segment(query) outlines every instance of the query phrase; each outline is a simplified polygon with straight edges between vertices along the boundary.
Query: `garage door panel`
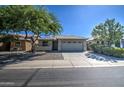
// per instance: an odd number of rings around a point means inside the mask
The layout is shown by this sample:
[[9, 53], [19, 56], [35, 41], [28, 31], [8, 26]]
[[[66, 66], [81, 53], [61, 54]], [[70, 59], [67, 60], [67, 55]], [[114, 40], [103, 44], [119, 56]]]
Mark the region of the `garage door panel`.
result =
[[83, 46], [82, 43], [62, 43], [62, 51], [82, 51], [83, 50]]

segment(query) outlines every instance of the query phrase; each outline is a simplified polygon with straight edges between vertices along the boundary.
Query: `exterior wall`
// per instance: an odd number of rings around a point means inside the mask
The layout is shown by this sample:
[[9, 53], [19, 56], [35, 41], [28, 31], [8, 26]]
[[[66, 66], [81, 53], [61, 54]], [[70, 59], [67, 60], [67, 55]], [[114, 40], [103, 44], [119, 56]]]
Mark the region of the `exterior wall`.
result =
[[87, 49], [87, 43], [85, 39], [83, 42], [83, 48], [85, 52]]
[[[18, 51], [31, 51], [31, 46], [32, 48], [31, 41], [25, 40], [21, 40], [16, 42], [20, 42], [20, 46], [16, 46], [16, 43], [15, 42], [11, 42], [10, 49], [11, 51], [15, 51], [13, 50]], [[73, 39], [75, 40], [69, 39], [71, 40], [67, 39], [61, 40], [59, 38], [58, 43], [58, 51], [62, 51], [63, 42], [70, 42], [68, 41], [73, 42], [81, 42], [83, 50], [84, 51], [88, 50], [87, 49], [87, 45], [86, 40], [81, 40]], [[52, 40], [48, 40], [48, 46], [42, 46], [42, 44], [43, 40], [39, 40], [38, 43], [35, 48], [37, 52], [38, 51], [52, 51], [53, 49], [53, 41]], [[73, 44], [71, 45], [74, 45], [75, 46], [71, 46], [74, 47], [75, 50], [77, 45], [75, 45], [74, 44], [77, 44], [75, 43]], [[0, 43], [0, 47], [1, 46], [4, 44]]]
[[10, 43], [8, 42], [9, 43], [5, 42], [7, 43], [0, 42], [0, 51], [9, 51], [10, 49]]
[[6, 50], [5, 47], [5, 45], [2, 41], [0, 44], [0, 51], [2, 51]]
[[26, 41], [20, 41], [21, 43], [20, 50], [25, 51], [26, 51]]
[[20, 42], [20, 46], [16, 46], [16, 42], [11, 42], [11, 45], [10, 50], [13, 51], [30, 51], [31, 49], [31, 42], [30, 41], [22, 40], [20, 41], [16, 41], [19, 42]]
[[[16, 46], [16, 42], [11, 42], [11, 45], [10, 50], [13, 51], [21, 51], [25, 50], [25, 45], [24, 41], [17, 41], [21, 43], [21, 46], [16, 47], [18, 46]], [[23, 44], [24, 44], [24, 45], [23, 46]]]
[[[62, 46], [63, 42], [70, 42], [68, 41], [72, 42], [81, 42], [82, 44], [82, 48], [84, 52], [85, 50], [86, 52], [87, 48], [86, 40], [81, 40], [73, 39], [75, 40], [70, 39], [72, 40], [67, 39], [65, 40], [58, 40], [58, 51], [62, 51], [62, 48], [63, 44]], [[76, 44], [77, 43], [75, 43], [75, 44]], [[79, 45], [80, 45], [80, 44], [79, 43]], [[76, 47], [76, 46], [75, 45], [75, 47]]]
[[53, 46], [52, 40], [48, 40], [48, 46], [42, 46], [42, 44], [43, 40], [39, 40], [39, 42], [36, 46], [35, 49], [38, 51], [52, 51], [52, 44]]
[[58, 51], [61, 51], [61, 42], [63, 41], [59, 40], [58, 41]]
[[31, 41], [25, 41], [25, 51], [31, 51], [32, 45], [31, 46]]
[[92, 48], [90, 46], [93, 44], [101, 44], [101, 42], [97, 43], [97, 41], [93, 39], [94, 40], [88, 40], [87, 43], [87, 50], [92, 50]]
[[3, 50], [4, 45], [2, 41], [0, 44], [0, 50]]

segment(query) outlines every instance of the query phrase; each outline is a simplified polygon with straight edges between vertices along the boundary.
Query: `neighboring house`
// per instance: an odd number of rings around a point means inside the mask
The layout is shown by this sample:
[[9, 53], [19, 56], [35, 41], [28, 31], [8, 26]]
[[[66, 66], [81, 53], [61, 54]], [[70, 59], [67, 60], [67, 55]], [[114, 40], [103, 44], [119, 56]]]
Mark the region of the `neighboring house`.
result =
[[10, 47], [10, 51], [31, 51], [31, 41], [27, 39], [28, 40], [21, 39], [20, 40], [15, 42], [11, 42]]
[[[97, 40], [92, 37], [91, 39], [90, 37], [87, 41], [87, 46], [88, 50], [92, 50], [91, 49], [90, 45], [94, 44], [98, 44], [108, 46], [108, 42], [100, 41]], [[118, 44], [118, 47], [124, 48], [124, 36], [120, 41], [120, 47]], [[115, 47], [114, 43], [112, 46], [111, 44], [111, 47]], [[117, 46], [116, 45], [116, 47], [117, 47]]]
[[58, 51], [78, 51], [76, 52], [81, 51], [85, 51], [87, 49], [86, 40], [87, 38], [75, 36], [70, 36], [72, 35], [68, 36], [70, 35], [66, 36], [56, 36], [48, 38], [40, 39], [39, 38], [39, 42], [36, 47], [36, 50], [40, 50], [53, 51], [53, 50]]
[[87, 50], [92, 50], [91, 45], [94, 44], [101, 44], [99, 45], [107, 44], [105, 42], [101, 41], [99, 41], [95, 39], [92, 37], [88, 39], [87, 40]]
[[107, 44], [107, 42], [101, 41], [99, 41], [95, 39], [92, 37], [88, 39], [87, 40], [87, 44]]
[[[7, 42], [0, 42], [0, 51], [30, 51], [31, 49], [31, 43], [30, 39], [26, 39], [25, 41], [24, 37], [26, 36], [22, 35], [18, 35], [19, 39], [17, 41]], [[8, 35], [12, 37], [16, 35]], [[28, 38], [29, 38], [29, 37], [28, 36]]]
[[90, 45], [95, 44], [99, 44], [98, 40], [97, 42], [92, 36], [91, 38], [87, 39], [87, 50], [92, 50], [92, 47], [91, 49]]
[[[39, 38], [37, 43], [35, 47], [36, 51], [77, 51], [75, 52], [82, 51], [86, 51], [87, 49], [87, 44], [86, 42], [87, 38], [75, 36], [71, 36], [67, 35], [69, 36], [58, 36], [43, 38]], [[9, 47], [11, 51], [14, 50], [26, 51], [30, 51], [31, 49], [31, 43], [30, 39], [25, 40], [24, 38], [19, 38], [19, 40], [15, 42], [10, 42], [8, 49]]]
[[5, 43], [1, 42], [0, 43], [0, 51], [10, 51], [10, 42]]

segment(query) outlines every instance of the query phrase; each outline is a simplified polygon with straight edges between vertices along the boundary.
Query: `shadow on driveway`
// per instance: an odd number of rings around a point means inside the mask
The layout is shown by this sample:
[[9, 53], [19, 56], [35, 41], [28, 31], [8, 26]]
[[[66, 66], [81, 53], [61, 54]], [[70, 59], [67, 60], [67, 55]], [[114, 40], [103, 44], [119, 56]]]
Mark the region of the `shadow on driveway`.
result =
[[0, 66], [2, 67], [9, 64], [17, 64], [24, 61], [28, 61], [43, 60], [64, 60], [63, 55], [62, 57], [62, 53], [56, 53], [58, 52], [54, 53], [49, 52], [51, 53], [42, 52], [30, 53], [25, 52], [27, 53], [2, 53], [4, 54], [0, 53]]

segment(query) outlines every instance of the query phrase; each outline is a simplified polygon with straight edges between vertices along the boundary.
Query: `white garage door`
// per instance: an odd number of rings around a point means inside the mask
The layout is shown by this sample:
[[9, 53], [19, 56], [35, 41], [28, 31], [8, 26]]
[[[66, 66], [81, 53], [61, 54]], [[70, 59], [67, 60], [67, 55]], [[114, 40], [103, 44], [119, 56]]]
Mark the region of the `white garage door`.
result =
[[83, 51], [83, 46], [81, 42], [63, 42], [62, 45], [62, 51]]

